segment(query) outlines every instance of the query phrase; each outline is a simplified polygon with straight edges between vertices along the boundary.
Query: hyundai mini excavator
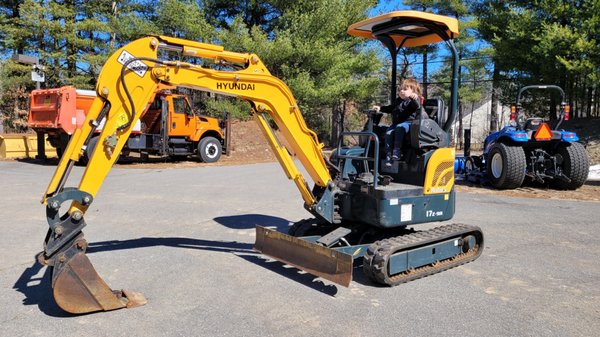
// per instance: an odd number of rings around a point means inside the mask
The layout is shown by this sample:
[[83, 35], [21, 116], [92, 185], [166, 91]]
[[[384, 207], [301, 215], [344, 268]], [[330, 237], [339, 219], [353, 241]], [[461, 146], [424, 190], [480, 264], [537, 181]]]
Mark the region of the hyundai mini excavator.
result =
[[[225, 51], [221, 46], [162, 36], [149, 36], [129, 43], [110, 56], [100, 73], [96, 89], [97, 95], [90, 108], [84, 125], [74, 133], [43, 197], [49, 228], [38, 261], [52, 267], [53, 296], [60, 308], [71, 313], [83, 313], [137, 306], [144, 303], [143, 295], [125, 291], [113, 291], [100, 277], [85, 254], [87, 243], [81, 230], [86, 226], [84, 215], [147, 104], [153, 101], [157, 86], [161, 84], [174, 85], [236, 97], [248, 101], [252, 107], [252, 113], [288, 178], [295, 182], [306, 208], [314, 217], [294, 224], [286, 234], [257, 226], [255, 249], [265, 255], [341, 285], [348, 286], [351, 282], [354, 260], [361, 258], [364, 272], [375, 282], [391, 286], [442, 271], [476, 259], [483, 250], [483, 234], [478, 227], [459, 224], [451, 224], [422, 231], [409, 229], [409, 225], [448, 220], [453, 217], [455, 205], [454, 176], [453, 171], [455, 152], [450, 146], [448, 132], [457, 110], [457, 53], [452, 40], [458, 35], [458, 20], [449, 17], [411, 11], [399, 11], [364, 20], [349, 27], [348, 34], [378, 40], [390, 51], [393, 64], [390, 100], [396, 97], [396, 56], [401, 48], [443, 42], [448, 46], [453, 58], [452, 92], [448, 118], [442, 118], [444, 109], [438, 104], [433, 114], [425, 109], [411, 127], [410, 147], [403, 149], [406, 159], [380, 171], [384, 159], [380, 150], [383, 126], [379, 124], [381, 116], [369, 111], [370, 124], [365, 131], [344, 133], [337, 148], [329, 158], [325, 157], [315, 133], [308, 128], [289, 88], [279, 79], [271, 75], [257, 55]], [[90, 139], [103, 118], [107, 120], [100, 133], [100, 137], [77, 187], [65, 187], [71, 168], [87, 150]], [[314, 183], [311, 189], [289, 153], [294, 153]], [[362, 146], [342, 147], [343, 137], [360, 137]], [[275, 124], [290, 148], [283, 147], [270, 125], [269, 117]], [[165, 59], [164, 55], [178, 55], [178, 60]], [[219, 67], [210, 67], [212, 61]]]

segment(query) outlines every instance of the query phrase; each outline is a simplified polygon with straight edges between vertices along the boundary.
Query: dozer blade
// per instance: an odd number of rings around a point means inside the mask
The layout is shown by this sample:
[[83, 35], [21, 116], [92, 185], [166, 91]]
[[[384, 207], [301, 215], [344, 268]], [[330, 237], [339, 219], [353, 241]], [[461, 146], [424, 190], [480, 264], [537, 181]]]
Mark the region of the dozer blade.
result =
[[[112, 291], [98, 274], [83, 250], [80, 242], [78, 246], [74, 245], [55, 261], [53, 273], [53, 296], [58, 306], [65, 311], [74, 314], [80, 314], [101, 311], [105, 311], [123, 308], [125, 307], [130, 308], [146, 304], [147, 301], [141, 293], [125, 291]], [[74, 249], [78, 250], [74, 254]]]
[[256, 226], [256, 242], [254, 246], [255, 250], [286, 264], [290, 265], [314, 275], [328, 280], [346, 287], [348, 287], [352, 280], [353, 260], [352, 256], [308, 241], [272, 230], [260, 226]]

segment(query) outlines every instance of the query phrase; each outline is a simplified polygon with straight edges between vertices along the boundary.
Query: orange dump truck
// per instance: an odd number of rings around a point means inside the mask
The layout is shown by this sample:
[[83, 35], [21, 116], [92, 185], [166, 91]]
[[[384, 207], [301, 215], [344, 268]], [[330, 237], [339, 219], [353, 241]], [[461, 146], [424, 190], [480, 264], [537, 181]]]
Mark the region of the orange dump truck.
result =
[[[199, 115], [194, 112], [186, 95], [175, 93], [173, 87], [160, 86], [154, 99], [147, 107], [123, 149], [125, 153], [132, 152], [162, 156], [182, 157], [195, 155], [205, 162], [215, 162], [228, 150], [227, 135], [228, 128], [225, 122], [215, 118]], [[73, 132], [84, 123], [88, 111], [97, 94], [93, 91], [76, 89], [70, 85], [58, 88], [36, 90], [32, 91], [28, 123], [29, 127], [36, 131], [39, 139], [43, 140], [46, 133], [51, 145], [55, 147], [59, 156], [63, 153]], [[45, 159], [44, 142], [38, 141], [38, 158]], [[91, 154], [97, 142], [92, 138], [88, 147]]]

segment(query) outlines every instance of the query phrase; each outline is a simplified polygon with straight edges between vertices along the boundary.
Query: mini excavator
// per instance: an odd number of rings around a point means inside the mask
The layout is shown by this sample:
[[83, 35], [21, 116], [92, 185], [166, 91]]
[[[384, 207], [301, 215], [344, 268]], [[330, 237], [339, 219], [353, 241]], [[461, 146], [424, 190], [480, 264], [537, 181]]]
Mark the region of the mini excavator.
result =
[[[392, 286], [439, 272], [476, 259], [483, 250], [483, 234], [478, 227], [461, 224], [449, 224], [419, 232], [409, 227], [416, 224], [450, 220], [455, 211], [454, 170], [455, 149], [450, 147], [448, 132], [457, 111], [458, 61], [453, 39], [458, 35], [458, 21], [454, 18], [412, 11], [397, 11], [361, 21], [349, 27], [348, 34], [380, 41], [390, 52], [393, 66], [390, 99], [396, 98], [396, 56], [401, 48], [443, 42], [448, 46], [453, 59], [451, 98], [447, 115], [440, 102], [430, 110], [426, 101], [420, 117], [411, 125], [409, 147], [403, 149], [404, 160], [384, 169], [381, 141], [385, 127], [378, 112], [368, 111], [369, 127], [362, 131], [343, 133], [337, 148], [329, 158], [325, 157], [315, 133], [308, 128], [293, 96], [286, 84], [270, 74], [257, 55], [225, 51], [221, 46], [162, 36], [148, 36], [129, 43], [110, 56], [99, 75], [95, 97], [83, 126], [74, 133], [43, 197], [49, 228], [44, 243], [44, 251], [37, 256], [40, 263], [51, 266], [53, 295], [58, 306], [67, 312], [76, 314], [138, 306], [145, 303], [144, 295], [133, 292], [111, 290], [95, 270], [85, 253], [87, 245], [82, 230], [86, 225], [84, 215], [146, 106], [153, 101], [157, 86], [165, 84], [231, 96], [248, 101], [252, 107], [252, 113], [287, 176], [298, 188], [306, 209], [314, 217], [294, 223], [287, 234], [257, 226], [255, 250], [275, 259], [344, 286], [351, 283], [354, 260], [361, 259], [364, 272], [374, 282]], [[105, 123], [77, 188], [65, 186], [72, 167], [88, 149], [89, 141], [103, 119]], [[289, 153], [294, 153], [314, 183], [311, 189]], [[360, 146], [343, 146], [343, 137], [360, 137]], [[269, 118], [275, 123], [289, 149], [283, 146], [270, 124]], [[168, 54], [180, 56], [178, 60], [164, 59]], [[210, 60], [220, 67], [209, 67]]]

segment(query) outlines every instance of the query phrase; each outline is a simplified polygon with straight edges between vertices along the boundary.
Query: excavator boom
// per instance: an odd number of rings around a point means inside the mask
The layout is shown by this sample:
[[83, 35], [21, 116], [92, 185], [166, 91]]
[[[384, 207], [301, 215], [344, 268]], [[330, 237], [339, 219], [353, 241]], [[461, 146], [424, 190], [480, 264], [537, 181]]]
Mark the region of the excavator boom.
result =
[[[53, 266], [53, 286], [55, 300], [60, 307], [71, 313], [81, 313], [135, 306], [145, 303], [143, 297], [133, 291], [113, 292], [97, 274], [85, 253], [86, 242], [81, 229], [86, 225], [83, 217], [145, 108], [152, 101], [158, 85], [173, 85], [236, 97], [250, 102], [256, 120], [288, 178], [294, 181], [304, 201], [306, 208], [319, 214], [319, 195], [315, 196], [295, 164], [287, 148], [282, 145], [269, 123], [268, 118], [273, 120], [292, 152], [296, 155], [316, 185], [323, 191], [331, 187], [331, 178], [322, 153], [323, 145], [319, 143], [316, 134], [307, 127], [292, 93], [282, 81], [271, 75], [257, 55], [224, 51], [220, 46], [162, 36], [149, 36], [129, 43], [114, 53], [106, 62], [99, 77], [96, 88], [97, 96], [93, 102], [83, 126], [75, 132], [41, 201], [46, 204], [49, 228], [44, 244], [44, 251], [39, 257], [40, 262]], [[105, 120], [96, 148], [92, 154], [77, 187], [65, 187], [72, 167], [86, 151], [91, 136], [104, 118]], [[174, 52], [188, 59], [194, 59], [194, 63], [161, 59], [160, 56]], [[211, 62], [228, 70], [219, 70], [206, 65]], [[59, 210], [64, 203], [68, 210], [61, 216]], [[331, 211], [322, 214], [327, 220]]]

